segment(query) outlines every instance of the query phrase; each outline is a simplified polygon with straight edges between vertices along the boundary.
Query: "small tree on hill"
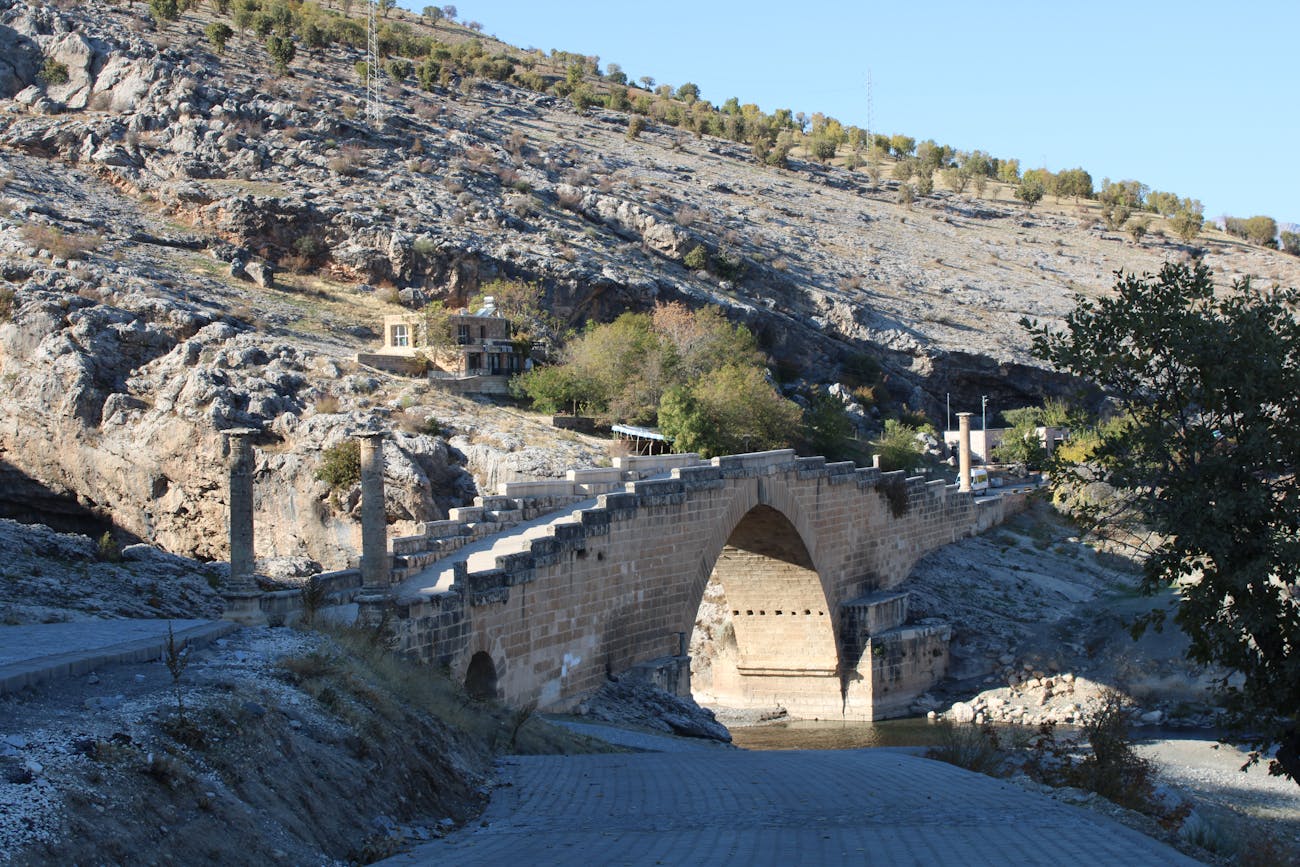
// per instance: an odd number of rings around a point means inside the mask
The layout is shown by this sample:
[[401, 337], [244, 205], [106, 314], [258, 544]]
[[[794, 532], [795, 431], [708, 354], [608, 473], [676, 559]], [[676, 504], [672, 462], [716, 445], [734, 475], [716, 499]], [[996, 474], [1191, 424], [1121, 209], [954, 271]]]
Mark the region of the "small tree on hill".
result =
[[213, 46], [218, 55], [224, 54], [225, 47], [229, 39], [233, 34], [232, 29], [223, 22], [211, 22], [205, 29], [205, 35], [208, 40]]
[[1043, 197], [1045, 193], [1045, 186], [1041, 181], [1035, 178], [1029, 177], [1021, 180], [1014, 192], [1015, 198], [1025, 203], [1028, 208], [1032, 209]]
[[1280, 235], [1281, 247], [1284, 252], [1294, 256], [1300, 256], [1300, 233], [1284, 231]]
[[1253, 216], [1245, 221], [1245, 233], [1247, 240], [1253, 243], [1272, 248], [1277, 248], [1278, 223], [1272, 218], [1267, 216]]
[[267, 36], [266, 45], [268, 53], [277, 71], [281, 74], [285, 74], [288, 70], [289, 65], [296, 55], [296, 47], [291, 37], [273, 33]]
[[1184, 206], [1170, 218], [1170, 226], [1180, 239], [1188, 243], [1196, 239], [1203, 227], [1204, 219], [1202, 211], [1197, 201], [1195, 211], [1189, 206]]

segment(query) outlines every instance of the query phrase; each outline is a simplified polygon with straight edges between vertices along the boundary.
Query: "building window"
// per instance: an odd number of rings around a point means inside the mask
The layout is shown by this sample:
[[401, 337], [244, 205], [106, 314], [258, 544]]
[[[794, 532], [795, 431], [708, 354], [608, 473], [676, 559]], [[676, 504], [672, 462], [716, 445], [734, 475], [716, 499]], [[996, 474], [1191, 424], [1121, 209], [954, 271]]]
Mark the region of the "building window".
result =
[[480, 331], [480, 339], [486, 339], [487, 334], [487, 330], [486, 326], [480, 325], [479, 329]]
[[457, 338], [458, 344], [463, 345], [468, 343], [470, 339], [469, 324], [457, 324]]
[[395, 347], [409, 347], [409, 337], [408, 326], [404, 324], [392, 325], [392, 345]]

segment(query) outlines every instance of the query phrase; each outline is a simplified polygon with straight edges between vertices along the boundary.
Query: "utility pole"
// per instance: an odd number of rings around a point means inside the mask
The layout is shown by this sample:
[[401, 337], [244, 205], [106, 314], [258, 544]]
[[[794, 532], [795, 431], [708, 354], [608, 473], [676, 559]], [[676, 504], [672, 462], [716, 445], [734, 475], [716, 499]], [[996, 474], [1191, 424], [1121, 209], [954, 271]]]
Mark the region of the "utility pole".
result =
[[382, 123], [378, 89], [380, 72], [378, 60], [377, 28], [376, 19], [376, 0], [367, 0], [368, 18], [366, 73], [366, 99], [365, 116], [373, 129], [378, 130]]
[[988, 464], [989, 460], [989, 440], [987, 432], [987, 409], [988, 399], [987, 395], [981, 395], [982, 419], [982, 427], [981, 425], [983, 443], [981, 451], [982, 455], [982, 463]]
[[950, 393], [946, 393], [946, 422], [945, 431], [952, 429], [951, 424], [951, 397]]

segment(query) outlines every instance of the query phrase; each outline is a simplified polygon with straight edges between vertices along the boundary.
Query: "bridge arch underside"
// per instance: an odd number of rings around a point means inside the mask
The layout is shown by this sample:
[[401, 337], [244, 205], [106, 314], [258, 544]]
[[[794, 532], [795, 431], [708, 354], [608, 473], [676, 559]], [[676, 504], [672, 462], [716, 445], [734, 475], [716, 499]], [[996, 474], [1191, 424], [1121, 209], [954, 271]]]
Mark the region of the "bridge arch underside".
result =
[[824, 584], [797, 529], [783, 513], [762, 504], [750, 510], [735, 527], [717, 559], [704, 590], [691, 639], [691, 689], [699, 701], [717, 706], [766, 710], [781, 706], [793, 715], [806, 718], [838, 718], [844, 714], [835, 619]]

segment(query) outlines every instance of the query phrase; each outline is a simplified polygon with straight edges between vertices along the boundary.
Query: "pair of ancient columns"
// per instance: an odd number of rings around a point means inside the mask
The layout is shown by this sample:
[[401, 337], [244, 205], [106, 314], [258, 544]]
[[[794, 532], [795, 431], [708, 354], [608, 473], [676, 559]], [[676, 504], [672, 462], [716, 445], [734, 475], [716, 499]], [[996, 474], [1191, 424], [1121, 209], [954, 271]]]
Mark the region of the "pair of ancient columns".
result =
[[[255, 461], [252, 440], [258, 431], [251, 429], [232, 429], [223, 432], [226, 437], [226, 460], [229, 473], [229, 496], [230, 578], [222, 593], [227, 603], [225, 618], [247, 623], [264, 623], [260, 605], [261, 594], [255, 579], [254, 530], [254, 495], [253, 476]], [[366, 431], [357, 435], [360, 441], [362, 553], [360, 563], [362, 582], [361, 597], [369, 600], [386, 599], [391, 589], [384, 496], [384, 462], [382, 445], [385, 433], [381, 431]]]

